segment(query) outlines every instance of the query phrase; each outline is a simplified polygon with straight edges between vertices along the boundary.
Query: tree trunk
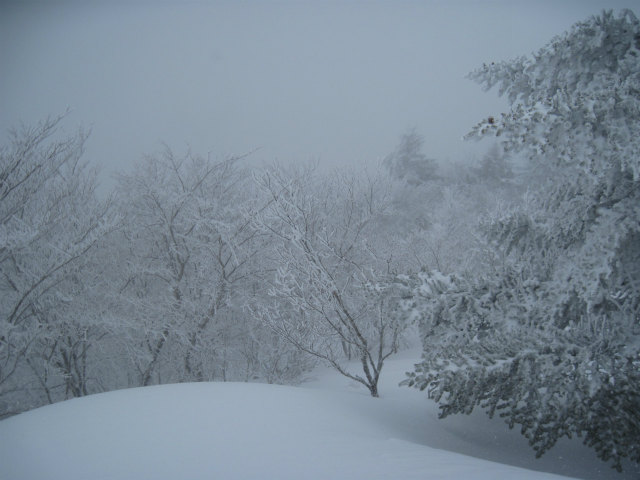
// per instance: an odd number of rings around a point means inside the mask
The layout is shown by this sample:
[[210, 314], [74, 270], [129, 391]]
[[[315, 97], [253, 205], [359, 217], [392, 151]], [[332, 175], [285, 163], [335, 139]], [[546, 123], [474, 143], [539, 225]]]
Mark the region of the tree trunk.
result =
[[371, 396], [375, 398], [379, 398], [377, 383], [377, 382], [374, 383], [370, 385], [367, 385], [370, 392]]

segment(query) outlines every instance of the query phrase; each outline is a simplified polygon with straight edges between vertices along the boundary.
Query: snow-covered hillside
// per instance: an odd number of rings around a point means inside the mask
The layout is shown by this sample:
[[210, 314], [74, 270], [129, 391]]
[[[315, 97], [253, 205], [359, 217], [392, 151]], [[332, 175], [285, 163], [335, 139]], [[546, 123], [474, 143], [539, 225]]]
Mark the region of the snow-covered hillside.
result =
[[0, 422], [0, 478], [8, 480], [44, 479], [48, 480], [151, 479], [369, 479], [543, 479], [562, 478], [555, 475], [506, 465], [502, 462], [529, 468], [536, 468], [581, 478], [635, 478], [631, 471], [621, 476], [597, 460], [589, 450], [574, 442], [565, 442], [547, 458], [536, 461], [518, 432], [508, 431], [501, 421], [490, 421], [482, 415], [437, 420], [435, 407], [419, 392], [396, 386], [415, 357], [414, 352], [390, 361], [384, 371], [380, 399], [372, 399], [364, 389], [329, 371], [319, 370], [312, 380], [299, 388], [259, 384], [225, 383], [178, 384], [117, 391], [69, 401], [31, 411]]

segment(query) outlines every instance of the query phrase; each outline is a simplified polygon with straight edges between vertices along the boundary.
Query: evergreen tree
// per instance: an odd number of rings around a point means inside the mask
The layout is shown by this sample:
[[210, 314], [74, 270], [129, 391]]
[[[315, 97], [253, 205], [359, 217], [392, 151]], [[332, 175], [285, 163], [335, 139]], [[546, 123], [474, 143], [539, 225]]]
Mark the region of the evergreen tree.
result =
[[531, 57], [487, 65], [470, 75], [487, 89], [495, 86], [510, 99], [511, 111], [498, 118], [491, 117], [476, 126], [469, 136], [498, 135], [503, 150], [520, 154], [528, 160], [530, 173], [538, 180], [528, 201], [487, 221], [482, 228], [490, 254], [481, 273], [471, 278], [424, 273], [412, 279], [410, 311], [419, 316], [424, 344], [423, 359], [406, 383], [427, 390], [441, 405], [441, 414], [469, 413], [478, 405], [492, 415], [497, 411], [512, 427], [518, 423], [539, 457], [562, 437], [583, 436], [585, 443], [595, 449], [598, 456], [620, 470], [624, 457], [640, 463], [640, 156], [640, 21], [627, 9], [618, 16], [608, 11], [577, 24]]
[[424, 138], [413, 129], [401, 136], [400, 142], [394, 151], [386, 157], [383, 163], [388, 170], [392, 178], [398, 180], [406, 182], [407, 184], [415, 186], [424, 184], [436, 177], [437, 164], [434, 160], [427, 157], [422, 151]]

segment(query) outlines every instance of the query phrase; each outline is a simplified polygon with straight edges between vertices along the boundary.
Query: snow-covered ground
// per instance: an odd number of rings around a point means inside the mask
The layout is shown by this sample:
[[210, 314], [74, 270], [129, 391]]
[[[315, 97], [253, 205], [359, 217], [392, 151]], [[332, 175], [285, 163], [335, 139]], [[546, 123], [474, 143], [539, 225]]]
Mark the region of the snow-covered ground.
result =
[[329, 370], [319, 369], [309, 382], [300, 387], [234, 383], [178, 384], [117, 391], [69, 401], [31, 411], [0, 422], [0, 479], [6, 480], [197, 479], [368, 479], [472, 479], [479, 480], [564, 478], [553, 474], [525, 469], [535, 469], [580, 478], [638, 479], [638, 470], [620, 475], [598, 460], [579, 442], [563, 442], [547, 456], [537, 460], [517, 431], [509, 431], [501, 420], [491, 421], [482, 414], [437, 420], [435, 406], [420, 392], [396, 386], [418, 355], [415, 351], [398, 355], [384, 367], [380, 399], [370, 398], [364, 389]]

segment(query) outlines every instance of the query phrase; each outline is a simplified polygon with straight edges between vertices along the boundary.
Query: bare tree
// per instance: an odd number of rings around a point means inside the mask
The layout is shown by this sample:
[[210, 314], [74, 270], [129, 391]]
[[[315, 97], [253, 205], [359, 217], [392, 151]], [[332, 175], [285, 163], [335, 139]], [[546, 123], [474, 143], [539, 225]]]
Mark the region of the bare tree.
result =
[[[77, 309], [78, 299], [90, 287], [83, 280], [90, 252], [101, 238], [114, 227], [115, 221], [111, 214], [110, 201], [100, 202], [95, 197], [96, 175], [81, 158], [87, 134], [83, 132], [60, 140], [58, 128], [63, 116], [46, 120], [34, 127], [27, 127], [11, 132], [11, 141], [0, 153], [0, 398], [4, 403], [0, 408], [0, 415], [11, 413], [55, 399], [57, 390], [64, 389], [63, 398], [85, 394], [87, 388], [73, 389], [68, 381], [71, 370], [81, 372], [73, 362], [80, 358], [86, 359], [94, 337], [87, 332], [97, 330], [89, 323], [92, 316]], [[77, 332], [82, 332], [82, 347], [78, 342]]]
[[[404, 326], [392, 313], [393, 296], [381, 291], [376, 282], [385, 274], [384, 260], [366, 239], [373, 235], [381, 235], [375, 224], [385, 213], [387, 205], [387, 193], [381, 181], [369, 178], [358, 180], [341, 174], [321, 179], [310, 168], [289, 172], [276, 166], [255, 179], [258, 185], [267, 196], [267, 205], [253, 215], [253, 223], [260, 232], [270, 235], [276, 243], [276, 271], [270, 286], [271, 301], [254, 307], [254, 314], [261, 318], [277, 333], [302, 351], [326, 362], [343, 375], [364, 385], [374, 397], [378, 397], [378, 381], [385, 359], [395, 352]], [[360, 361], [362, 370], [360, 374], [349, 371], [345, 361], [353, 356]]]
[[131, 175], [121, 176], [119, 188], [122, 212], [126, 212], [126, 225], [123, 234], [127, 251], [123, 251], [123, 266], [127, 270], [121, 291], [128, 300], [135, 329], [142, 333], [143, 354], [136, 357], [141, 386], [161, 381], [159, 367], [162, 357], [166, 357], [165, 381], [212, 380], [218, 375], [226, 381], [229, 345], [239, 333], [234, 322], [235, 313], [240, 311], [242, 302], [238, 300], [241, 284], [247, 281], [254, 268], [256, 255], [255, 234], [241, 215], [241, 207], [247, 199], [244, 183], [249, 178], [237, 167], [238, 157], [216, 162], [189, 154], [179, 159], [168, 148], [163, 154], [146, 158]]

